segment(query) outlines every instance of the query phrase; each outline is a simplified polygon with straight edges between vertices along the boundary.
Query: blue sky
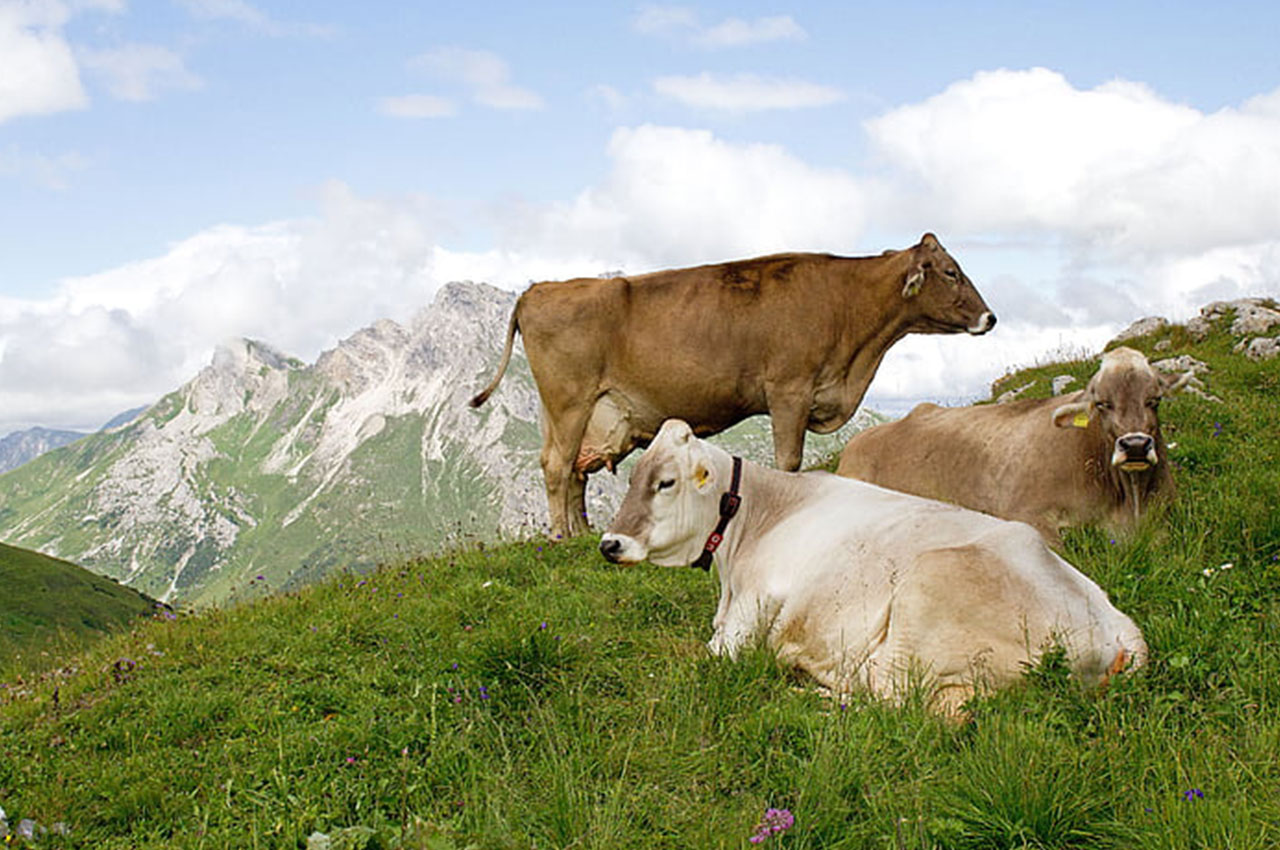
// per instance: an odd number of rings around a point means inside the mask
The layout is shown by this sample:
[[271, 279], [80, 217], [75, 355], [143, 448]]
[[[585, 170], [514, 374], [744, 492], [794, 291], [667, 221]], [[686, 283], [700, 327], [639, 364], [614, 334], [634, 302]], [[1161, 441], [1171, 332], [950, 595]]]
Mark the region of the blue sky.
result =
[[123, 408], [149, 402], [193, 375], [223, 338], [252, 335], [305, 359], [379, 317], [407, 320], [448, 279], [469, 278], [517, 289], [530, 280], [677, 266], [784, 250], [875, 253], [935, 230], [1001, 315], [999, 330], [983, 339], [912, 339], [893, 351], [871, 391], [871, 400], [980, 394], [1002, 370], [1060, 348], [1094, 350], [1126, 322], [1155, 312], [1180, 320], [1212, 298], [1280, 293], [1280, 10], [1274, 4], [1028, 3], [365, 4], [231, 0], [0, 0], [0, 434], [33, 424], [90, 429]]

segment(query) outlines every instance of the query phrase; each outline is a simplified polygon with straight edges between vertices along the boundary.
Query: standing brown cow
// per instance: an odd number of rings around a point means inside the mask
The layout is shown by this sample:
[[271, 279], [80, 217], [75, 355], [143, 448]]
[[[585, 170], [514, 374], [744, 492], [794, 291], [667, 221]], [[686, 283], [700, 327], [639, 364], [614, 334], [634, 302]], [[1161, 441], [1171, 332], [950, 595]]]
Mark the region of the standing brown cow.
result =
[[470, 403], [479, 407], [497, 387], [509, 362], [516, 333], [520, 331], [544, 409], [542, 459], [552, 534], [573, 535], [585, 531], [585, 478], [588, 473], [613, 464], [652, 439], [666, 418], [684, 418], [699, 436], [713, 434], [757, 413], [771, 415], [776, 465], [788, 471], [799, 467], [806, 428], [822, 434], [836, 430], [853, 415], [889, 346], [909, 333], [986, 333], [996, 319], [966, 275], [931, 233], [912, 248], [861, 258], [792, 253], [629, 277], [543, 282], [531, 286], [516, 303], [497, 376]]
[[952, 503], [1003, 518], [1028, 522], [1056, 545], [1061, 528], [1097, 522], [1116, 528], [1132, 524], [1159, 495], [1171, 492], [1173, 485], [1157, 412], [1163, 395], [1178, 390], [1188, 378], [1167, 378], [1155, 372], [1141, 352], [1121, 346], [1104, 354], [1099, 369], [1083, 390], [1060, 397], [946, 409], [927, 402], [916, 407], [904, 419], [871, 428], [852, 437], [843, 452], [836, 472], [888, 488]]

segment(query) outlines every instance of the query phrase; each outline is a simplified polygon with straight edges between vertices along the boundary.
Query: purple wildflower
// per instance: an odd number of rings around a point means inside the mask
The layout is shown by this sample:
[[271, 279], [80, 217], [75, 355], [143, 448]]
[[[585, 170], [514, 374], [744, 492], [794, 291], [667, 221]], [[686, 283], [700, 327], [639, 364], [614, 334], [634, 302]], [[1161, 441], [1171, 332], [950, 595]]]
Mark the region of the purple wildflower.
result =
[[790, 811], [786, 809], [768, 808], [762, 820], [755, 828], [755, 834], [748, 839], [750, 843], [757, 844], [764, 842], [770, 837], [790, 829], [794, 824], [794, 817]]
[[539, 630], [546, 630], [548, 627], [548, 622], [544, 621], [540, 623]]
[[1198, 788], [1192, 788], [1185, 791], [1183, 794], [1184, 799], [1188, 801], [1192, 801], [1205, 798], [1202, 790]]
[[264, 575], [257, 575], [256, 578], [257, 581], [264, 581], [266, 580]]

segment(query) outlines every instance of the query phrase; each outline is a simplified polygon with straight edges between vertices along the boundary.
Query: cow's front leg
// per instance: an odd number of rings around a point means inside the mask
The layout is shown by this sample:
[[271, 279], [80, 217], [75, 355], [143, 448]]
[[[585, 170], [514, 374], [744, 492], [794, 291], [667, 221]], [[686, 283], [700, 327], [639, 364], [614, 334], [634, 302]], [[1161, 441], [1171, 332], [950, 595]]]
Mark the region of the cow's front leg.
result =
[[770, 416], [775, 452], [775, 467], [780, 470], [795, 471], [799, 469], [802, 461], [805, 434], [812, 402], [810, 393], [790, 392], [769, 393]]
[[751, 644], [768, 629], [769, 615], [761, 600], [748, 596], [739, 595], [729, 602], [722, 622], [715, 630], [711, 639], [708, 643], [708, 649], [714, 654], [736, 658], [743, 647]]
[[722, 580], [722, 588], [716, 613], [713, 619], [713, 629], [719, 631], [723, 626], [727, 617], [732, 597], [728, 582]]

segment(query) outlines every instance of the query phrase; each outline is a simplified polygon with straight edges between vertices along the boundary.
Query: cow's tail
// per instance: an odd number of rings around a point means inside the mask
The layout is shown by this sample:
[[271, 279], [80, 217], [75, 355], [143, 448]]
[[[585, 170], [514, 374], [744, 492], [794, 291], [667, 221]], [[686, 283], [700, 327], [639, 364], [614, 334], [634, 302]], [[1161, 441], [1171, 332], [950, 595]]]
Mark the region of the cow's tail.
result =
[[519, 330], [518, 318], [519, 308], [519, 301], [512, 312], [507, 333], [505, 347], [497, 373], [489, 384], [479, 393], [470, 400], [470, 406], [474, 408], [482, 405], [496, 389], [504, 375], [512, 354], [515, 336]]

